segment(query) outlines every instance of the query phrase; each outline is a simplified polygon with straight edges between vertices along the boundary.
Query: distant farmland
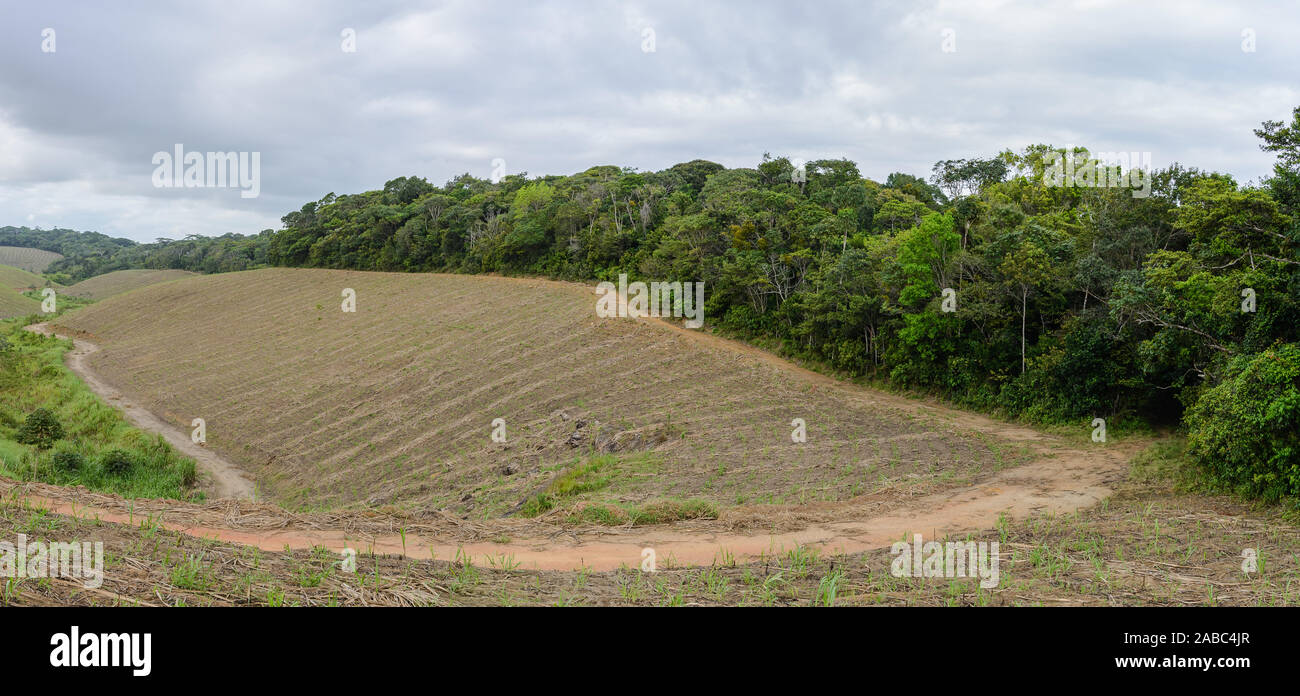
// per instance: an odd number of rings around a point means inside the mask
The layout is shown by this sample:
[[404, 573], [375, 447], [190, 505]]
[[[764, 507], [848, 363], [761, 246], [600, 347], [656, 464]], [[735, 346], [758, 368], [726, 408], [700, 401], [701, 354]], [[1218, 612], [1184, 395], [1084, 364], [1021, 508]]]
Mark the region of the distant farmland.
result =
[[97, 300], [121, 293], [159, 283], [194, 276], [193, 272], [181, 270], [156, 270], [141, 269], [116, 271], [89, 278], [69, 287], [63, 292], [74, 296]]
[[58, 287], [57, 284], [48, 283], [42, 276], [20, 268], [6, 265], [0, 265], [0, 288], [6, 288], [14, 290], [22, 290], [45, 287], [47, 284], [53, 287]]
[[63, 258], [63, 255], [53, 252], [38, 249], [22, 247], [0, 246], [0, 265], [12, 266], [36, 273], [43, 273], [51, 263]]
[[[63, 316], [59, 324], [86, 333], [104, 349], [91, 358], [93, 369], [179, 428], [204, 417], [209, 445], [248, 470], [268, 497], [298, 507], [399, 505], [481, 516], [502, 515], [539, 496], [560, 507], [587, 500], [622, 508], [663, 500], [694, 500], [718, 507], [841, 500], [878, 490], [930, 490], [969, 483], [1018, 458], [1003, 442], [992, 448], [978, 436], [869, 398], [859, 389], [821, 382], [758, 357], [648, 322], [595, 317], [593, 291], [586, 286], [484, 277], [288, 269], [271, 269], [188, 278], [119, 295]], [[807, 420], [807, 443], [791, 442], [794, 418]], [[357, 312], [340, 309], [343, 288], [356, 289]], [[491, 441], [495, 418], [504, 419], [508, 442]]]
[[41, 303], [6, 287], [0, 287], [0, 319], [22, 316], [40, 312]]

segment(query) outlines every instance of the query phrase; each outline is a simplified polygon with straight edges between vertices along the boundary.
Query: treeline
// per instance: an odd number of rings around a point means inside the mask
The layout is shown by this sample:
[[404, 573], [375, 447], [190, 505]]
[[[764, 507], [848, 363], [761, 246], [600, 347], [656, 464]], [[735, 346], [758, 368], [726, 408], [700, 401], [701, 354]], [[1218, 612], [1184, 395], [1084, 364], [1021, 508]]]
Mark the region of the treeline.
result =
[[0, 246], [14, 246], [40, 249], [70, 256], [111, 256], [123, 248], [137, 244], [131, 240], [123, 238], [112, 238], [96, 232], [83, 232], [67, 229], [58, 228], [47, 230], [20, 227], [6, 226], [0, 228]]
[[231, 234], [215, 237], [192, 235], [180, 240], [160, 239], [153, 243], [142, 244], [126, 238], [112, 238], [96, 232], [82, 232], [65, 229], [40, 230], [23, 227], [2, 227], [0, 231], [0, 246], [18, 246], [42, 249], [62, 254], [66, 257], [55, 262], [46, 271], [47, 278], [63, 284], [72, 284], [84, 279], [112, 271], [128, 269], [176, 269], [210, 273], [246, 270], [267, 265], [266, 250], [273, 232], [269, 229], [256, 236]]

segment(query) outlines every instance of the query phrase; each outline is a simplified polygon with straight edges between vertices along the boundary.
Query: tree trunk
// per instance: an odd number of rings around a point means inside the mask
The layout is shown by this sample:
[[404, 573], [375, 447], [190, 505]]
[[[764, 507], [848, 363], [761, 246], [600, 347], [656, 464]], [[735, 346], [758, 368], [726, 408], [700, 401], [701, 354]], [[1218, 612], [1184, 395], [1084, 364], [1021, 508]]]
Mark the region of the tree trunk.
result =
[[1022, 367], [1021, 374], [1024, 374], [1026, 365], [1026, 328], [1027, 306], [1027, 291], [1022, 291], [1022, 328], [1021, 332], [1022, 354]]

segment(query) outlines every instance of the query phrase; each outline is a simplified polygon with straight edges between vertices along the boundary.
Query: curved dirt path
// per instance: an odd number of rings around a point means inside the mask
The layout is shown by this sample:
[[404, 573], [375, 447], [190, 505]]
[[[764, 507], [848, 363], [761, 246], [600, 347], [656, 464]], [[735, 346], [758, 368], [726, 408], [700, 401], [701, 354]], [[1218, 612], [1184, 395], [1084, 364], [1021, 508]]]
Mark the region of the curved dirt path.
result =
[[[611, 570], [641, 567], [643, 549], [653, 548], [658, 567], [707, 566], [730, 558], [741, 563], [800, 547], [817, 547], [827, 554], [847, 554], [889, 547], [896, 541], [921, 533], [929, 541], [992, 530], [1003, 515], [1013, 520], [1044, 513], [1066, 514], [1095, 504], [1113, 493], [1112, 485], [1123, 477], [1128, 459], [1139, 447], [1129, 443], [1093, 453], [1077, 451], [1002, 471], [981, 484], [913, 499], [904, 509], [860, 519], [817, 523], [796, 531], [767, 534], [671, 526], [572, 530], [556, 525], [552, 534], [540, 536], [536, 524], [529, 528], [511, 519], [483, 523], [468, 537], [455, 524], [427, 524], [417, 533], [374, 532], [325, 528], [272, 520], [245, 526], [230, 524], [245, 511], [235, 507], [198, 515], [184, 504], [170, 503], [152, 511], [119, 506], [107, 506], [48, 495], [15, 493], [16, 497], [58, 513], [111, 522], [138, 524], [149, 514], [160, 526], [193, 536], [258, 547], [264, 551], [308, 550], [314, 547], [447, 561], [468, 558], [477, 566], [546, 570]], [[512, 536], [516, 530], [526, 530], [532, 537]], [[500, 544], [486, 539], [505, 537]]]
[[[854, 553], [887, 547], [910, 534], [923, 534], [928, 541], [994, 529], [1002, 515], [1017, 520], [1034, 514], [1069, 513], [1092, 506], [1113, 493], [1113, 485], [1124, 477], [1130, 457], [1148, 443], [1141, 441], [1101, 444], [1074, 442], [1027, 427], [948, 407], [860, 387], [801, 367], [765, 351], [661, 320], [644, 321], [684, 335], [710, 349], [742, 354], [777, 369], [800, 375], [816, 388], [834, 389], [870, 404], [894, 408], [1030, 448], [1035, 456], [1030, 463], [1000, 471], [977, 484], [917, 497], [884, 514], [850, 503], [836, 507], [834, 519], [810, 523], [798, 530], [767, 533], [730, 530], [725, 523], [577, 529], [505, 519], [477, 523], [472, 534], [452, 523], [421, 524], [416, 533], [394, 533], [403, 524], [395, 519], [384, 532], [370, 533], [344, 529], [338, 519], [303, 524], [291, 520], [253, 525], [231, 523], [243, 512], [234, 502], [218, 514], [198, 506], [168, 502], [162, 526], [194, 536], [254, 546], [269, 551], [321, 547], [444, 560], [468, 557], [481, 566], [499, 565], [506, 559], [524, 569], [555, 570], [608, 570], [641, 566], [643, 549], [653, 548], [659, 566], [709, 565], [729, 556], [741, 562], [802, 546], [816, 546], [828, 553]], [[85, 357], [98, 347], [75, 337], [76, 348], [68, 365], [105, 399], [121, 402], [138, 427], [162, 433], [179, 448], [205, 465], [228, 491], [251, 493], [252, 487], [235, 468], [215, 454], [192, 444], [186, 434], [133, 405], [85, 367]], [[59, 513], [126, 523], [137, 521], [142, 514], [130, 505], [103, 505], [49, 493], [20, 496]], [[516, 278], [517, 282], [574, 285], [557, 281]], [[29, 327], [48, 334], [49, 326]]]
[[[80, 338], [59, 334], [64, 338], [72, 338], [75, 348], [65, 355], [66, 365], [85, 382], [87, 386], [108, 404], [120, 409], [131, 424], [143, 430], [160, 434], [174, 447], [197, 462], [199, 470], [210, 477], [210, 482], [204, 489], [217, 498], [255, 499], [255, 486], [239, 468], [215, 453], [193, 442], [189, 434], [161, 419], [148, 410], [134, 403], [91, 370], [87, 362], [88, 357], [100, 349], [96, 344]], [[57, 334], [46, 322], [24, 327], [27, 330], [47, 336]]]

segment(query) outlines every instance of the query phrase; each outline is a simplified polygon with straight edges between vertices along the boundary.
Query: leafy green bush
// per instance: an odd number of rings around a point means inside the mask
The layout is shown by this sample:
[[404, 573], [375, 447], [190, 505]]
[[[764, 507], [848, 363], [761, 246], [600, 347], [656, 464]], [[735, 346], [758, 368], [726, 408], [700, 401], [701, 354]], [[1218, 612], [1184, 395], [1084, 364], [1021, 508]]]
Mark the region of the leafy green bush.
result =
[[104, 453], [101, 457], [101, 465], [106, 473], [118, 476], [123, 475], [130, 471], [135, 462], [130, 453], [120, 449], [113, 449]]
[[52, 461], [56, 469], [64, 472], [73, 473], [83, 470], [86, 465], [85, 458], [79, 453], [72, 451], [58, 451], [53, 454]]
[[1230, 378], [1206, 391], [1187, 413], [1187, 424], [1189, 429], [1188, 452], [1215, 482], [1228, 486], [1240, 493], [1274, 500], [1289, 496], [1300, 496], [1300, 343], [1279, 344], [1261, 353], [1237, 360]]
[[17, 435], [17, 441], [22, 444], [32, 445], [40, 449], [47, 449], [64, 436], [64, 429], [52, 412], [44, 408], [38, 408], [27, 416]]

